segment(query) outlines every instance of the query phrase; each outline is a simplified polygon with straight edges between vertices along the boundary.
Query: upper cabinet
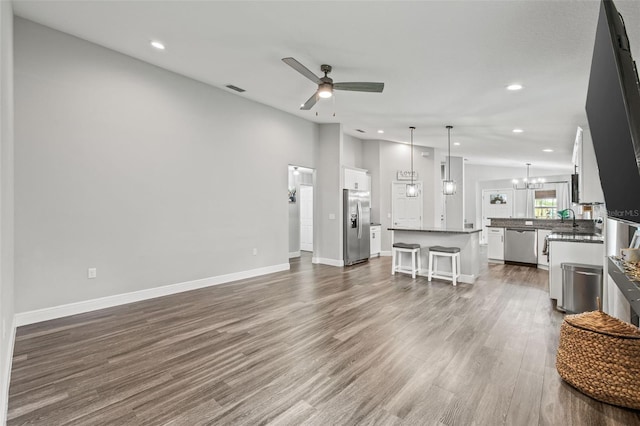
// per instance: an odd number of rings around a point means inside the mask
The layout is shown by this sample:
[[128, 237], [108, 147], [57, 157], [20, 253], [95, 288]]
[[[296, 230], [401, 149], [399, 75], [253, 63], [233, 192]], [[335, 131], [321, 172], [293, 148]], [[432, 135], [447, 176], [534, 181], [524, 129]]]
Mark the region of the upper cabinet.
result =
[[579, 202], [584, 204], [595, 203], [604, 203], [604, 196], [601, 187], [597, 162], [594, 149], [589, 130], [578, 127], [574, 144], [573, 161], [576, 172], [579, 175], [578, 182]]
[[344, 189], [366, 190], [370, 190], [370, 178], [367, 174], [367, 171], [363, 169], [358, 169], [343, 167], [344, 175]]

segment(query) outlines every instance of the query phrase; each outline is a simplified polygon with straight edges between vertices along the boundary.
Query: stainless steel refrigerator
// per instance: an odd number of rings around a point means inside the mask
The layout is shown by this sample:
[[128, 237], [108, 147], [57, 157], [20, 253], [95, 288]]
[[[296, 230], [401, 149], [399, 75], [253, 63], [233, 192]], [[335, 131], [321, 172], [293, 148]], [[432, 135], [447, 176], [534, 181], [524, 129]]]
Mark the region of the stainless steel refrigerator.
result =
[[370, 193], [366, 191], [343, 189], [343, 231], [344, 261], [345, 265], [351, 265], [368, 260], [370, 256]]

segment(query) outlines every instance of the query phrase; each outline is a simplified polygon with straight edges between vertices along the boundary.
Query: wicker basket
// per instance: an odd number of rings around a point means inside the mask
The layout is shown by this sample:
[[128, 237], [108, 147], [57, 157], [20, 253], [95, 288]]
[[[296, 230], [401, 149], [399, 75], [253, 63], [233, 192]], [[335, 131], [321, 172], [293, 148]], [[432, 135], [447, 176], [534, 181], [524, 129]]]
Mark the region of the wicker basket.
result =
[[563, 379], [586, 395], [603, 402], [629, 408], [640, 409], [640, 331], [636, 327], [612, 317], [601, 311], [595, 311], [574, 315], [567, 315], [562, 323], [556, 366], [558, 372]]

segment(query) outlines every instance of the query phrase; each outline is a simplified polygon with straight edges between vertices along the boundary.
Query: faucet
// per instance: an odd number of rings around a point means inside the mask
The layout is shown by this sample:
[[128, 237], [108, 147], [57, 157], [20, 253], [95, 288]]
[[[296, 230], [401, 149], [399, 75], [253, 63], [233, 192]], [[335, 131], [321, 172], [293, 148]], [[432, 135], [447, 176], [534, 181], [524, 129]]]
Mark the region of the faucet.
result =
[[572, 219], [572, 226], [574, 229], [578, 227], [578, 225], [576, 222], [575, 210], [574, 212], [571, 208], [567, 209], [566, 209], [559, 212], [561, 215], [561, 222], [564, 223], [564, 214], [570, 211], [573, 214]]

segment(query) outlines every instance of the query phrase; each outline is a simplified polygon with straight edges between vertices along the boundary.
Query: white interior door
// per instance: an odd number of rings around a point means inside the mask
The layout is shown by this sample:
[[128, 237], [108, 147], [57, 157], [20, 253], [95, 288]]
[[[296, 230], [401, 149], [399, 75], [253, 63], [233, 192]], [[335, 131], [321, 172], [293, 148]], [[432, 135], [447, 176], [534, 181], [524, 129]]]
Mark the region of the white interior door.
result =
[[313, 186], [305, 185], [300, 185], [299, 189], [300, 217], [300, 251], [313, 251]]
[[418, 189], [418, 197], [406, 197], [406, 188], [407, 182], [392, 182], [392, 227], [417, 228], [422, 227], [423, 208], [423, 199], [422, 182], [416, 182]]
[[487, 226], [490, 225], [490, 218], [511, 218], [514, 214], [515, 202], [514, 191], [512, 188], [506, 189], [490, 189], [482, 191], [482, 239], [481, 243], [486, 244], [487, 242]]

